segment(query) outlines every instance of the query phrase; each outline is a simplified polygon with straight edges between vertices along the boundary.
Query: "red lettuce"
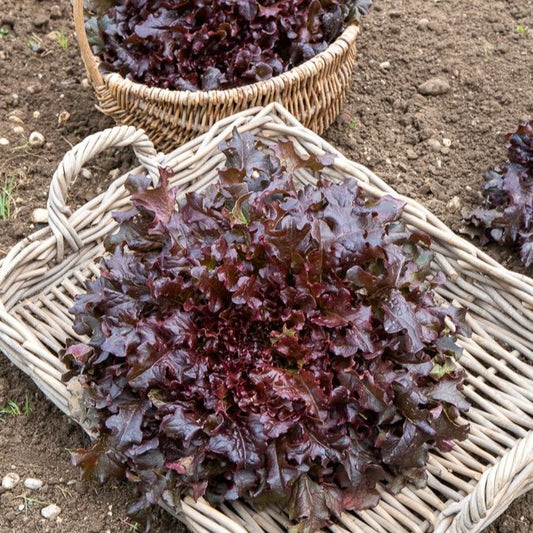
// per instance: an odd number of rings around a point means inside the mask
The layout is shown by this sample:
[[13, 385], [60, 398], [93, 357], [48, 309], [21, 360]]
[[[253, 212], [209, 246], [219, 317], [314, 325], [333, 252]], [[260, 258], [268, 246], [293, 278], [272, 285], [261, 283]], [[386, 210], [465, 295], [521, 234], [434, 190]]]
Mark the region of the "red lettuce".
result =
[[293, 531], [315, 531], [344, 510], [370, 507], [378, 502], [377, 482], [382, 480], [395, 491], [409, 481], [423, 486], [429, 449], [450, 450], [453, 439], [465, 439], [468, 430], [456, 418], [469, 408], [460, 391], [464, 376], [453, 361], [460, 351], [446, 322], [461, 324], [458, 310], [438, 304], [432, 289], [442, 281], [442, 275], [432, 275], [428, 235], [407, 229], [400, 219], [403, 205], [395, 198], [367, 199], [352, 179], [341, 183], [320, 180], [317, 187], [295, 188], [292, 174], [303, 168], [318, 173], [329, 158], [299, 158], [290, 142], [280, 143], [271, 150], [257, 148], [251, 135], [235, 136], [223, 149], [228, 161], [217, 184], [201, 194], [189, 192], [174, 210], [176, 190], [167, 190], [168, 171], [161, 171], [161, 185], [152, 189], [145, 175], [129, 176], [133, 208], [116, 216], [121, 223], [119, 231], [108, 239], [98, 278], [88, 282], [87, 293], [75, 299], [75, 332], [88, 335], [88, 343], [69, 346], [64, 357], [85, 388], [90, 419], [101, 435], [93, 449], [75, 451], [75, 463], [102, 480], [123, 462], [130, 478], [140, 482], [142, 497], [135, 511], [161, 501], [172, 504], [185, 489], [214, 502], [244, 498], [259, 503], [276, 502], [286, 506], [298, 524]]
[[486, 181], [483, 190], [485, 201], [485, 206], [479, 208], [468, 214], [467, 219], [476, 226], [482, 228], [484, 240], [490, 239], [502, 244], [518, 244], [520, 248], [520, 257], [527, 268], [533, 264], [533, 120], [520, 124], [515, 133], [506, 136], [507, 142], [508, 162], [490, 169], [484, 175]]
[[264, 80], [277, 75], [315, 56], [337, 38], [346, 26], [370, 8], [371, 0], [212, 0], [208, 2], [201, 0], [124, 0], [89, 20], [88, 28], [93, 49], [108, 69], [149, 86], [185, 90], [199, 90], [226, 89]]

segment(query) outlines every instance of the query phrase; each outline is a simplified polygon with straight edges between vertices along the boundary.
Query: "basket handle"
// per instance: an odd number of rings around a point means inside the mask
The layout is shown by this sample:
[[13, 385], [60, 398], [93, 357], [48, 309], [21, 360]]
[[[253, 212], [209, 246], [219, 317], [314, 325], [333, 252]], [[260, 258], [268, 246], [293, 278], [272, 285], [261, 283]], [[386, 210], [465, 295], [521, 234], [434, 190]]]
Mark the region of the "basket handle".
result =
[[75, 29], [83, 62], [89, 79], [95, 88], [105, 85], [103, 79], [88, 41], [85, 26], [83, 0], [73, 0], [73, 10]]
[[56, 255], [57, 261], [62, 261], [64, 254], [64, 240], [75, 251], [82, 247], [83, 243], [76, 230], [68, 219], [72, 213], [66, 204], [66, 198], [72, 180], [77, 176], [84, 164], [107, 148], [128, 146], [132, 146], [138, 160], [157, 184], [159, 173], [158, 155], [152, 143], [143, 130], [130, 126], [116, 126], [89, 136], [67, 152], [54, 174], [51, 182], [47, 205], [49, 224], [56, 240]]

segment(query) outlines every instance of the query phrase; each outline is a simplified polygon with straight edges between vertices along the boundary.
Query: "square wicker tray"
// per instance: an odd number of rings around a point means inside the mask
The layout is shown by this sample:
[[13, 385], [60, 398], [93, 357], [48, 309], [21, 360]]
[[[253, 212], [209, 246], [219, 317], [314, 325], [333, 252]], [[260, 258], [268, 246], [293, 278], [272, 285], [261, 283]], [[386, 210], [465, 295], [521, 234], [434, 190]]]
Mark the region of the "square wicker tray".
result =
[[[377, 197], [388, 193], [406, 202], [404, 218], [408, 224], [431, 234], [435, 256], [434, 268], [445, 272], [448, 282], [438, 290], [443, 298], [467, 309], [473, 337], [459, 341], [465, 349], [460, 362], [468, 374], [465, 393], [472, 406], [467, 418], [471, 425], [471, 436], [449, 453], [430, 455], [428, 487], [419, 491], [408, 487], [396, 496], [383, 491], [382, 502], [372, 510], [345, 514], [327, 529], [335, 533], [479, 532], [503, 512], [512, 501], [533, 486], [533, 280], [509, 271], [454, 233], [420, 204], [395, 192], [369, 170], [339, 154], [326, 176], [333, 179], [355, 178], [368, 195]], [[283, 107], [273, 103], [265, 108], [256, 108], [222, 120], [207, 133], [167, 155], [157, 154], [143, 132], [126, 125], [92, 135], [68, 152], [53, 177], [48, 203], [49, 225], [18, 243], [0, 263], [0, 349], [11, 361], [29, 375], [53, 403], [83, 426], [83, 412], [77, 387], [60, 382], [64, 368], [57, 356], [68, 337], [76, 337], [68, 310], [75, 295], [83, 289], [85, 279], [99, 273], [94, 260], [103, 253], [102, 239], [117, 228], [110, 213], [128, 206], [128, 194], [123, 186], [126, 176], [120, 177], [103, 193], [72, 213], [65, 204], [69, 186], [84, 164], [105, 148], [132, 145], [141, 164], [155, 177], [158, 165], [170, 166], [177, 172], [170, 184], [197, 191], [217, 179], [217, 168], [225, 158], [216, 150], [220, 142], [230, 136], [233, 128], [252, 132], [268, 144], [283, 138], [292, 140], [301, 153], [338, 152], [318, 136], [300, 125]], [[186, 497], [173, 508], [165, 507], [195, 532], [231, 533], [283, 533], [290, 526], [286, 513], [274, 507], [259, 510], [241, 501], [214, 509], [205, 501]], [[304, 182], [316, 182], [316, 177], [302, 172], [298, 177]]]

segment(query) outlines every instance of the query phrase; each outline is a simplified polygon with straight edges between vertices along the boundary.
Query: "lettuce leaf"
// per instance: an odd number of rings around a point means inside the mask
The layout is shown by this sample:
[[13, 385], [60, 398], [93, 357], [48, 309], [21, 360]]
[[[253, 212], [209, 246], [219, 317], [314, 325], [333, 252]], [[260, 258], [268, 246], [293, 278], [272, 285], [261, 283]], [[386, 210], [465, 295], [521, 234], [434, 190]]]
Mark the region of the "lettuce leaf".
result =
[[86, 345], [71, 344], [64, 357], [84, 385], [92, 423], [100, 428], [100, 440], [89, 451], [76, 450], [76, 462], [103, 480], [117, 463], [106, 458], [122, 454], [129, 477], [139, 480], [143, 497], [135, 510], [189, 490], [214, 502], [240, 498], [286, 505], [301, 532], [316, 531], [341, 512], [377, 504], [376, 482], [387, 480], [395, 491], [407, 482], [423, 485], [428, 452], [432, 449], [450, 450], [451, 439], [465, 439], [468, 431], [456, 418], [469, 408], [461, 393], [464, 374], [453, 361], [460, 351], [444, 321], [452, 320], [462, 332], [460, 312], [438, 305], [433, 290], [443, 280], [431, 274], [427, 234], [409, 231], [400, 219], [403, 203], [387, 196], [379, 200], [367, 199], [352, 179], [338, 184], [320, 179], [318, 187], [296, 188], [292, 173], [303, 170], [317, 174], [333, 160], [330, 156], [301, 158], [290, 143], [259, 149], [251, 134], [238, 135], [222, 148], [228, 160], [218, 183], [201, 194], [189, 192], [174, 210], [176, 191], [167, 189], [169, 173], [162, 169], [160, 185], [149, 189], [146, 176], [129, 177], [133, 209], [119, 215], [120, 230], [107, 241], [108, 253], [101, 261], [99, 278], [88, 282], [87, 293], [77, 297], [73, 309], [76, 332], [90, 336]]

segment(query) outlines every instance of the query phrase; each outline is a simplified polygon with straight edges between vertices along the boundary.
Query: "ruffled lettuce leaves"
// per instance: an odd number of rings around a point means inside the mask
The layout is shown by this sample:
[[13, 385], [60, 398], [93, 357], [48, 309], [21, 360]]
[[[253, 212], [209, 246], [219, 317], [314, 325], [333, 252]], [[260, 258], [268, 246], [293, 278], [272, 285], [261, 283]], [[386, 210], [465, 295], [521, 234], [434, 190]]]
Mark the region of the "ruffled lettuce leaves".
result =
[[161, 501], [172, 505], [185, 490], [214, 503], [242, 498], [261, 504], [273, 502], [286, 506], [294, 522], [293, 532], [315, 532], [344, 510], [368, 508], [379, 501], [376, 485], [380, 480], [396, 491], [409, 482], [423, 486], [429, 450], [449, 451], [453, 442], [467, 437], [467, 427], [457, 420], [469, 407], [461, 392], [464, 374], [454, 362], [460, 351], [448, 323], [463, 331], [460, 311], [437, 302], [433, 289], [444, 279], [432, 273], [428, 235], [408, 229], [401, 220], [402, 203], [388, 195], [379, 200], [367, 198], [351, 178], [338, 184], [321, 178], [317, 186], [295, 187], [294, 172], [318, 173], [333, 160], [330, 156], [302, 158], [291, 143], [282, 142], [269, 149], [259, 146], [250, 134], [237, 134], [222, 148], [228, 163], [220, 172], [220, 182], [201, 193], [187, 193], [174, 210], [177, 191], [168, 188], [169, 171], [161, 170], [160, 184], [153, 189], [143, 174], [128, 178], [133, 208], [117, 216], [121, 228], [106, 241], [107, 253], [100, 262], [100, 276], [87, 284], [87, 293], [78, 296], [73, 308], [76, 332], [88, 336], [86, 344], [70, 344], [64, 358], [84, 387], [91, 421], [101, 432], [92, 450], [76, 450], [74, 458], [87, 474], [103, 480], [122, 463], [130, 479], [138, 482], [142, 496], [134, 508], [135, 512]]
[[183, 90], [202, 90], [227, 89], [265, 80], [280, 74], [313, 57], [334, 41], [349, 24], [368, 12], [372, 0], [213, 0], [209, 2], [202, 0], [177, 1], [127, 0], [110, 5], [106, 0], [98, 0], [92, 3], [93, 16], [87, 20], [88, 37], [94, 52], [103, 61], [103, 67], [149, 86]]
[[503, 245], [519, 246], [520, 250], [520, 257], [525, 266], [529, 268], [533, 263], [533, 121], [521, 123], [515, 132], [506, 136], [508, 161], [502, 165], [491, 168], [484, 175], [486, 181], [483, 188], [483, 193], [485, 200], [485, 205], [474, 210], [466, 215], [466, 219], [481, 230], [481, 236], [484, 241], [491, 240]]

